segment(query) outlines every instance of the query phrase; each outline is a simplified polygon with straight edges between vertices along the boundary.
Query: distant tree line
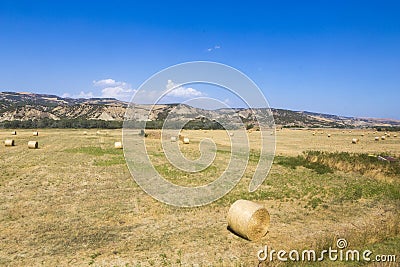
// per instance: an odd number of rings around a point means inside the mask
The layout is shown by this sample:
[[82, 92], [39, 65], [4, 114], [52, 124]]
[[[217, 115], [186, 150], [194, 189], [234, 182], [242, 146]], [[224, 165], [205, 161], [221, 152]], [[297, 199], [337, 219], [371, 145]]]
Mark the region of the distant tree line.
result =
[[38, 120], [33, 120], [19, 121], [17, 120], [0, 122], [0, 128], [11, 129], [16, 129], [20, 128], [24, 129], [37, 128], [84, 128], [88, 129], [93, 128], [98, 128], [111, 129], [122, 128], [123, 121], [111, 121], [97, 120], [75, 119], [62, 119], [58, 120], [46, 119], [42, 119]]
[[376, 130], [379, 131], [387, 131], [396, 132], [400, 131], [400, 126], [391, 126], [387, 127], [376, 127]]

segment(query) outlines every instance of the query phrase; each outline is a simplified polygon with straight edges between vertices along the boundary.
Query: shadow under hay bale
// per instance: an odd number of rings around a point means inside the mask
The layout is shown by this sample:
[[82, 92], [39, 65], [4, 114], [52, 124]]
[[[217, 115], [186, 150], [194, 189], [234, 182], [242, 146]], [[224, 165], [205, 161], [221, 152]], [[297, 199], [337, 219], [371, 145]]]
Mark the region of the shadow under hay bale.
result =
[[15, 141], [12, 139], [8, 139], [4, 141], [4, 145], [7, 146], [15, 146]]
[[38, 142], [36, 141], [29, 141], [28, 144], [28, 148], [31, 149], [38, 149]]
[[238, 200], [233, 203], [229, 210], [227, 218], [228, 222], [228, 229], [239, 236], [249, 240], [258, 240], [265, 236], [268, 230], [269, 225], [270, 221], [270, 216], [266, 208], [262, 205], [251, 201], [245, 200]]

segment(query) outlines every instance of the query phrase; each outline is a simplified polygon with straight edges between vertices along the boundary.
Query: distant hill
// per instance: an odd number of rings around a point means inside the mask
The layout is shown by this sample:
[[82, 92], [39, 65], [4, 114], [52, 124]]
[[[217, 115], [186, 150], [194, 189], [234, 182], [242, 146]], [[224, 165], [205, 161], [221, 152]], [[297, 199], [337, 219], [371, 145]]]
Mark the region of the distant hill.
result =
[[[92, 121], [101, 122], [103, 126], [110, 122], [114, 122], [114, 125], [121, 126], [124, 118], [126, 108], [128, 103], [111, 98], [99, 98], [83, 99], [65, 98], [54, 95], [27, 93], [5, 92], [0, 92], [0, 124], [4, 127], [12, 125], [17, 126], [21, 122], [46, 122], [45, 127], [50, 124], [58, 126], [57, 121], [79, 121], [81, 124], [73, 124], [73, 127], [89, 125]], [[347, 117], [303, 111], [295, 111], [280, 109], [271, 109], [275, 120], [275, 124], [281, 127], [396, 127], [400, 127], [400, 120]], [[185, 105], [180, 105], [178, 113], [182, 116], [197, 118], [201, 116], [208, 118], [222, 118], [233, 111], [229, 109], [209, 110], [204, 110]], [[255, 124], [255, 112], [258, 116], [266, 118], [268, 114], [266, 109], [236, 109], [235, 111], [246, 125]], [[169, 105], [156, 105], [150, 113], [149, 119], [153, 122], [162, 122], [177, 104], [171, 104]], [[135, 119], [140, 120], [146, 120], [152, 105], [137, 105], [135, 112]]]

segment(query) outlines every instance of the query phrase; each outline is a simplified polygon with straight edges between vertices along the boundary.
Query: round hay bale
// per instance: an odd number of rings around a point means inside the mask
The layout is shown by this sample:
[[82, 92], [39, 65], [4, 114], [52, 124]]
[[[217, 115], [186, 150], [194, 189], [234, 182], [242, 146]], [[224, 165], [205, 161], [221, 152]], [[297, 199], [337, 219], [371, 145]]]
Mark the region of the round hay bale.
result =
[[15, 131], [11, 132], [11, 135], [17, 135], [17, 133], [18, 132]]
[[385, 140], [387, 138], [385, 136], [381, 136], [381, 140]]
[[361, 137], [364, 137], [364, 134], [361, 134]]
[[387, 137], [390, 137], [392, 135], [389, 133], [387, 133]]
[[28, 144], [28, 148], [31, 149], [37, 149], [38, 147], [38, 142], [36, 141], [29, 141]]
[[329, 139], [331, 136], [331, 134], [326, 135], [328, 136]]
[[87, 135], [88, 134], [86, 130], [85, 132], [84, 130], [83, 135]]
[[379, 137], [375, 137], [374, 139], [375, 141], [379, 141], [381, 139]]
[[353, 138], [352, 141], [353, 144], [357, 144], [359, 141], [359, 139], [355, 138]]
[[352, 133], [351, 129], [349, 132], [350, 133]]
[[99, 135], [102, 133], [99, 131], [97, 131], [96, 134]]
[[176, 136], [172, 136], [171, 138], [171, 142], [176, 142], [177, 141], [177, 137]]
[[314, 137], [316, 133], [314, 132], [312, 134]]
[[394, 134], [393, 137], [397, 137], [397, 134]]
[[267, 210], [263, 205], [246, 200], [236, 200], [231, 206], [229, 210], [227, 218], [228, 224], [229, 229], [238, 235], [246, 239], [251, 240], [257, 240], [263, 237], [267, 232], [269, 226], [270, 220], [270, 216]]
[[234, 135], [234, 133], [232, 132], [228, 134], [230, 135], [229, 136], [233, 137]]
[[345, 131], [342, 131], [342, 133], [345, 133]]
[[15, 141], [12, 139], [8, 139], [4, 141], [4, 145], [7, 146], [15, 146]]
[[189, 138], [185, 137], [183, 140], [184, 145], [185, 144], [189, 144], [190, 142]]
[[36, 130], [34, 133], [33, 131], [33, 136], [38, 136], [39, 134]]
[[115, 148], [118, 149], [122, 149], [123, 147], [122, 142], [115, 142], [114, 145]]

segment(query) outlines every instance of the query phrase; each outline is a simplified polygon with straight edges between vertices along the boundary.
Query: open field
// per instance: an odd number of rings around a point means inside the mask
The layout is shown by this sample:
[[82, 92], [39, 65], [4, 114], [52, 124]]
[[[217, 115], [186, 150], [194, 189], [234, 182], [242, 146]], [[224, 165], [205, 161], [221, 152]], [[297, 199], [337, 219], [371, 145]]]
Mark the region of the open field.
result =
[[[351, 249], [371, 249], [376, 254], [398, 254], [397, 265], [400, 260], [400, 176], [396, 168], [389, 169], [385, 162], [378, 162], [371, 171], [358, 153], [400, 157], [400, 137], [389, 137], [384, 140], [374, 141], [374, 137], [385, 133], [359, 130], [326, 129], [322, 130], [294, 130], [284, 129], [276, 132], [276, 157], [268, 178], [255, 193], [248, 193], [247, 188], [258, 159], [259, 132], [250, 132], [252, 153], [244, 176], [238, 186], [223, 198], [207, 206], [195, 208], [175, 208], [156, 201], [141, 190], [133, 180], [125, 163], [122, 150], [114, 149], [114, 142], [121, 141], [121, 130], [102, 130], [100, 135], [94, 130], [86, 130], [89, 134], [83, 135], [84, 130], [47, 130], [39, 130], [39, 136], [32, 136], [32, 130], [18, 130], [16, 137], [6, 130], [0, 130], [0, 140], [14, 138], [17, 146], [11, 147], [0, 146], [0, 265], [19, 266], [43, 265], [48, 266], [233, 266], [258, 266], [257, 252], [266, 245], [275, 249], [323, 249], [336, 244], [336, 238], [346, 238]], [[223, 171], [229, 159], [229, 139], [225, 131], [185, 131], [191, 142], [187, 145], [181, 145], [183, 153], [192, 159], [199, 156], [198, 145], [202, 138], [209, 137], [215, 140], [218, 150], [216, 159], [210, 167], [197, 174], [187, 174], [173, 168], [163, 155], [157, 131], [150, 131], [146, 141], [150, 158], [159, 172], [173, 183], [184, 185], [196, 185], [210, 182]], [[249, 242], [227, 231], [226, 216], [230, 205], [239, 198], [250, 199], [264, 204], [270, 212], [272, 225], [263, 240]], [[322, 162], [302, 159], [303, 151], [354, 152], [343, 158], [355, 161], [349, 163], [329, 155]], [[27, 149], [27, 143], [31, 140], [39, 141], [39, 149]], [[352, 138], [360, 138], [359, 144], [352, 144]], [[271, 265], [282, 265], [276, 261]]]

